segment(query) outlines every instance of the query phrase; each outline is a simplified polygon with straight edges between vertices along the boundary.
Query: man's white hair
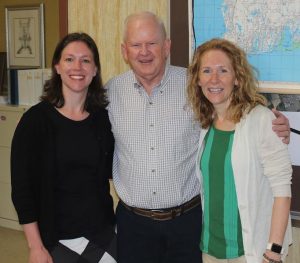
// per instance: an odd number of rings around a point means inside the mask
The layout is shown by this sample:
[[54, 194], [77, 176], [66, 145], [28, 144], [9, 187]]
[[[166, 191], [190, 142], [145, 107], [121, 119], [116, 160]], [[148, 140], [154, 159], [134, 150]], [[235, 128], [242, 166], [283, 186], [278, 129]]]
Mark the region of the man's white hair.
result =
[[140, 20], [147, 19], [151, 19], [157, 24], [161, 31], [161, 33], [164, 39], [168, 36], [167, 35], [164, 23], [158, 16], [153, 13], [149, 11], [142, 11], [140, 12], [134, 13], [130, 15], [125, 19], [124, 24], [123, 40], [125, 43], [127, 36], [128, 29], [128, 25], [131, 21], [142, 19]]

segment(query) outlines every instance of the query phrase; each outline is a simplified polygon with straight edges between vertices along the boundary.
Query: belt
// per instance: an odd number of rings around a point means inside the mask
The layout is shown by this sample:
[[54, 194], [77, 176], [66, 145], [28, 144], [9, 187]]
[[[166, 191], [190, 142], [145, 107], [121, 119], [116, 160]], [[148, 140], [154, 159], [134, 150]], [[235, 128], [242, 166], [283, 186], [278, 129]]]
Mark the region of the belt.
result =
[[163, 221], [169, 220], [182, 215], [183, 214], [200, 205], [201, 204], [201, 200], [200, 195], [197, 195], [189, 201], [179, 206], [170, 208], [162, 209], [145, 209], [133, 207], [129, 206], [126, 204], [121, 200], [120, 201], [121, 204], [128, 210], [138, 215], [150, 218], [154, 220]]

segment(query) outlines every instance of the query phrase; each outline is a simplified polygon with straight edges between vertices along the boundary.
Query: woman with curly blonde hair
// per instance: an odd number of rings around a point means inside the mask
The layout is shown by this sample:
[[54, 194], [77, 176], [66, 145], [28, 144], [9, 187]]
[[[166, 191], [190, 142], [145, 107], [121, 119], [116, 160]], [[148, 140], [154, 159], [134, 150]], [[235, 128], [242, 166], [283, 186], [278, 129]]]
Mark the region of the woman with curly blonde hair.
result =
[[265, 99], [257, 92], [258, 84], [253, 67], [248, 63], [246, 54], [241, 48], [226, 39], [213, 39], [199, 46], [196, 51], [189, 69], [188, 97], [196, 118], [200, 123], [203, 129], [200, 137], [197, 170], [202, 187], [201, 192], [204, 212], [200, 247], [203, 252], [203, 262], [241, 262], [246, 263], [281, 262], [287, 254], [287, 247], [291, 243], [289, 214], [291, 195], [291, 180], [292, 170], [287, 147], [277, 135], [272, 131], [272, 120], [276, 117], [265, 105]]
[[244, 113], [249, 111], [259, 104], [266, 105], [265, 98], [257, 92], [258, 82], [255, 76], [255, 70], [248, 62], [245, 52], [228, 41], [221, 39], [213, 39], [198, 47], [191, 64], [189, 68], [190, 79], [188, 89], [188, 95], [197, 119], [199, 120], [203, 128], [207, 128], [212, 123], [214, 112], [213, 106], [198, 87], [199, 79], [200, 62], [203, 54], [210, 50], [221, 50], [226, 53], [231, 62], [235, 76], [239, 84], [238, 85], [234, 85], [230, 104], [227, 110], [227, 112], [235, 123], [239, 122]]

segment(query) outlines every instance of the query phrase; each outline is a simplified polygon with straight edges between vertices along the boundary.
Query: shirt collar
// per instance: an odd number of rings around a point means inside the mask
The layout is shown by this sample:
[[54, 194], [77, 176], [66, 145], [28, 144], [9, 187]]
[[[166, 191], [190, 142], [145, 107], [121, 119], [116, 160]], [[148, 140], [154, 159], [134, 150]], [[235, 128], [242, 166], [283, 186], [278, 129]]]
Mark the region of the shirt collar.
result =
[[[166, 63], [165, 70], [163, 77], [160, 82], [155, 86], [153, 91], [155, 92], [159, 91], [163, 91], [166, 85], [165, 85], [169, 78], [170, 69], [170, 65]], [[143, 89], [143, 87], [139, 81], [138, 81], [133, 72], [134, 78], [134, 87], [138, 89]]]

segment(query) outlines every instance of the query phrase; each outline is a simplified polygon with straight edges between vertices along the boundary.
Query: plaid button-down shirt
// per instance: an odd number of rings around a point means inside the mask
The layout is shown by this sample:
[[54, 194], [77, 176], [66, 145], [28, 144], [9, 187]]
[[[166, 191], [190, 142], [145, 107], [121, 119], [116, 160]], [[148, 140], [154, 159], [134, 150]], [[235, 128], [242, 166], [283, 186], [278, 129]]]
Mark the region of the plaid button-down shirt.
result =
[[159, 85], [155, 87], [150, 97], [137, 81], [133, 72], [129, 71], [110, 80], [106, 86], [110, 103], [108, 107], [109, 115], [115, 140], [115, 148], [113, 168], [113, 179], [118, 196], [128, 205], [141, 208], [154, 209], [174, 207], [188, 201], [200, 192], [200, 185], [195, 173], [196, 158], [200, 129], [199, 125], [194, 119], [191, 108], [187, 107], [186, 94], [186, 69], [167, 65], [164, 77]]

